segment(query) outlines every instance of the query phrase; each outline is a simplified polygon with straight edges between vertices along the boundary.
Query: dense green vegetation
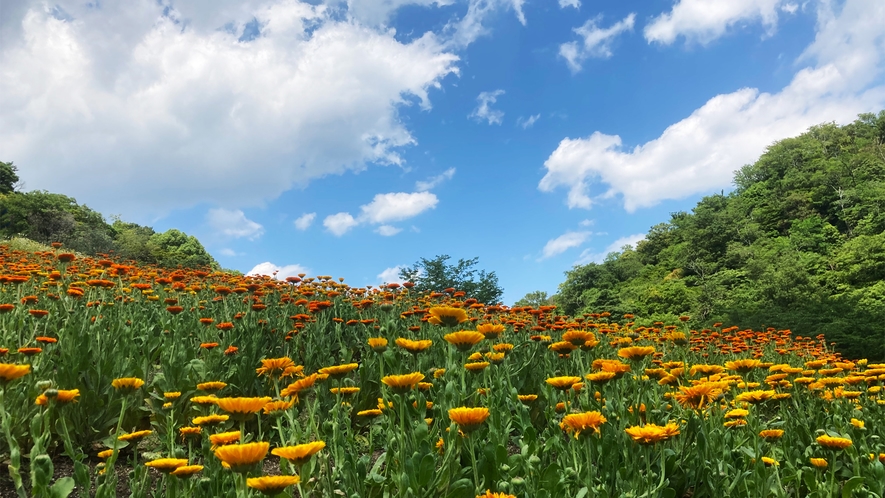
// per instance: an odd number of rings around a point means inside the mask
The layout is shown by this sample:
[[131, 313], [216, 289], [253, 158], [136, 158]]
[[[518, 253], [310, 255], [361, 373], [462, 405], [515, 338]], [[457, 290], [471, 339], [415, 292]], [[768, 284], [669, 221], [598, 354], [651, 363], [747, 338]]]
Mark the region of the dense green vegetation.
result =
[[446, 263], [451, 258], [447, 255], [438, 255], [432, 259], [420, 258], [413, 266], [402, 268], [399, 275], [404, 280], [414, 283], [417, 292], [423, 292], [440, 291], [448, 288], [452, 288], [465, 292], [466, 296], [477, 299], [480, 303], [491, 304], [497, 304], [503, 294], [503, 290], [498, 283], [498, 278], [494, 271], [488, 272], [476, 268], [479, 258], [460, 259], [454, 264]]
[[217, 263], [196, 238], [173, 228], [159, 234], [149, 227], [114, 219], [111, 224], [99, 213], [67, 196], [43, 191], [22, 192], [17, 190], [19, 179], [16, 166], [11, 163], [0, 162], [0, 238], [23, 237], [45, 244], [60, 242], [68, 249], [90, 255], [113, 253], [117, 258], [168, 267], [218, 267]]
[[578, 266], [567, 272], [555, 300], [564, 313], [598, 312], [633, 313], [651, 320], [672, 318], [679, 314], [689, 314], [698, 327], [717, 321], [740, 326], [790, 328], [796, 335], [811, 336], [823, 333], [848, 357], [885, 358], [885, 142], [885, 110], [877, 115], [864, 113], [853, 123], [843, 126], [828, 124], [815, 126], [802, 135], [775, 143], [755, 162], [736, 171], [733, 192], [703, 198], [691, 212], [672, 213], [670, 221], [653, 226], [636, 248], [610, 254], [603, 263]]

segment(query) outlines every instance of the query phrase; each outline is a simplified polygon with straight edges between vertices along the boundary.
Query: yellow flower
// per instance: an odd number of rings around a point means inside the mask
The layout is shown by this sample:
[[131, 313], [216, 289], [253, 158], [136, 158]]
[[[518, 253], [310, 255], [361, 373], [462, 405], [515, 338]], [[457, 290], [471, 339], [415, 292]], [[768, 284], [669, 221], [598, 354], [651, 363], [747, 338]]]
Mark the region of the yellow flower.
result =
[[724, 418], [728, 419], [737, 418], [742, 418], [746, 417], [749, 413], [749, 411], [744, 409], [733, 409], [725, 414]]
[[255, 489], [268, 496], [273, 496], [281, 492], [287, 487], [300, 483], [300, 477], [296, 475], [291, 476], [287, 475], [280, 475], [276, 476], [266, 476], [255, 478], [248, 478], [246, 482], [248, 487]]
[[227, 421], [230, 417], [227, 415], [221, 415], [214, 414], [206, 416], [197, 417], [192, 420], [192, 424], [196, 426], [212, 425]]
[[456, 347], [460, 351], [465, 352], [471, 349], [475, 345], [485, 338], [484, 334], [474, 331], [459, 331], [444, 335], [445, 340]]
[[130, 378], [117, 378], [112, 381], [112, 386], [119, 392], [125, 394], [131, 393], [138, 389], [144, 385], [144, 381], [139, 378], [132, 377]]
[[350, 363], [348, 364], [338, 365], [321, 368], [318, 372], [320, 374], [325, 374], [330, 376], [335, 379], [339, 379], [343, 377], [348, 373], [358, 368], [360, 366], [356, 363]]
[[178, 468], [188, 464], [188, 459], [162, 458], [150, 461], [144, 463], [145, 466], [153, 468], [167, 474]]
[[45, 393], [38, 396], [35, 402], [38, 405], [45, 406], [51, 398], [58, 404], [65, 404], [73, 402], [77, 402], [77, 398], [81, 395], [79, 389], [74, 389], [72, 390], [56, 390], [54, 397], [48, 397]]
[[860, 428], [860, 429], [864, 428], [865, 424], [866, 423], [862, 420], [857, 419], [853, 417], [850, 421], [851, 425], [855, 427], [856, 428]]
[[816, 438], [817, 443], [827, 448], [834, 449], [845, 449], [853, 444], [850, 439], [838, 437], [833, 437], [825, 434]]
[[625, 432], [636, 442], [647, 445], [654, 444], [668, 439], [680, 433], [677, 423], [669, 423], [664, 426], [660, 426], [653, 424], [647, 424], [644, 426], [635, 426], [625, 429]]
[[566, 415], [560, 424], [560, 427], [567, 432], [575, 432], [574, 436], [577, 440], [582, 431], [592, 429], [595, 433], [599, 433], [599, 427], [608, 420], [598, 411], [590, 411], [586, 412]]
[[431, 315], [427, 322], [436, 325], [442, 325], [452, 327], [469, 319], [465, 310], [458, 308], [442, 306], [430, 307], [428, 313]]
[[760, 403], [769, 399], [776, 394], [774, 390], [755, 390], [753, 391], [747, 391], [737, 395], [734, 401], [745, 402], [751, 404], [755, 404]]
[[265, 404], [263, 408], [263, 411], [265, 415], [279, 414], [290, 408], [296, 404], [297, 399], [292, 399], [288, 401], [282, 400], [271, 401]]
[[131, 433], [125, 434], [118, 437], [117, 439], [121, 441], [137, 441], [151, 434], [154, 431], [148, 430], [141, 430], [143, 431], [138, 431]]
[[203, 465], [186, 465], [177, 468], [170, 474], [180, 478], [186, 478], [191, 476], [203, 470]]
[[374, 351], [378, 353], [382, 353], [387, 350], [388, 342], [387, 338], [379, 337], [368, 338], [368, 344]]
[[212, 450], [216, 449], [218, 446], [222, 446], [235, 443], [241, 440], [241, 431], [232, 431], [230, 432], [226, 432], [215, 434], [209, 436], [210, 443], [212, 444]]
[[704, 408], [723, 393], [723, 389], [727, 384], [718, 382], [707, 382], [691, 386], [679, 386], [680, 392], [672, 396], [684, 407], [699, 410]]
[[417, 372], [403, 375], [389, 375], [382, 378], [382, 383], [392, 388], [394, 392], [401, 393], [407, 392], [415, 387], [415, 385], [425, 378], [424, 374]]
[[197, 384], [197, 389], [203, 391], [212, 393], [217, 391], [227, 386], [227, 384], [223, 382], [215, 381], [206, 382]]
[[488, 489], [485, 494], [477, 495], [476, 498], [516, 498], [515, 495], [512, 495], [501, 492], [497, 492], [493, 493]]
[[489, 417], [489, 412], [488, 408], [482, 407], [460, 407], [450, 409], [448, 413], [451, 420], [458, 425], [463, 432], [468, 433], [478, 429], [485, 421]]
[[326, 445], [324, 441], [315, 441], [313, 442], [290, 446], [275, 448], [271, 453], [287, 460], [296, 466], [300, 466], [307, 462], [312, 456], [324, 448]]
[[761, 457], [762, 462], [767, 466], [778, 466], [780, 462], [778, 462], [772, 458], [768, 457]]
[[313, 386], [320, 378], [319, 374], [314, 373], [292, 383], [280, 392], [280, 396], [287, 397], [295, 395]]
[[164, 392], [164, 399], [169, 400], [175, 400], [180, 398], [181, 394], [181, 392]]
[[557, 389], [564, 391], [571, 389], [573, 385], [581, 382], [581, 378], [572, 376], [560, 376], [545, 379], [547, 383]]
[[604, 371], [600, 372], [596, 372], [589, 374], [585, 375], [585, 378], [592, 383], [599, 384], [604, 384], [609, 381], [615, 378], [617, 374], [613, 372]]
[[0, 363], [0, 381], [5, 384], [22, 377], [30, 373], [31, 369], [31, 366], [27, 364], [24, 365]]
[[262, 376], [262, 375], [274, 378], [280, 378], [289, 375], [293, 375], [300, 372], [292, 360], [287, 357], [279, 357], [281, 358], [261, 359], [262, 366], [256, 369], [257, 376]]
[[273, 400], [269, 397], [230, 397], [228, 398], [218, 398], [215, 403], [221, 410], [228, 413], [236, 420], [244, 420], [250, 417], [256, 413], [262, 410], [267, 403]]
[[235, 472], [246, 472], [255, 464], [263, 460], [265, 457], [269, 448], [269, 442], [255, 442], [243, 444], [234, 444], [222, 446], [214, 450], [215, 456]]
[[776, 440], [782, 437], [785, 431], [778, 429], [769, 429], [760, 431], [759, 435], [764, 439], [771, 441]]
[[366, 409], [368, 410], [364, 410], [357, 412], [357, 416], [370, 418], [375, 417], [382, 415], [382, 410], [378, 409]]
[[464, 365], [465, 369], [471, 372], [477, 372], [481, 371], [489, 366], [489, 362], [472, 362]]
[[499, 335], [505, 331], [505, 327], [503, 324], [489, 323], [485, 323], [477, 325], [477, 332], [483, 334], [486, 339], [496, 339]]
[[214, 395], [202, 396], [195, 396], [190, 398], [190, 402], [196, 404], [203, 406], [214, 405], [219, 398]]
[[643, 347], [639, 346], [635, 346], [618, 349], [618, 356], [633, 361], [637, 361], [641, 360], [645, 357], [654, 354], [655, 350], [654, 346], [647, 346]]
[[824, 469], [828, 467], [828, 463], [826, 459], [822, 458], [810, 458], [810, 463], [815, 467], [819, 469]]
[[190, 437], [199, 437], [202, 431], [201, 427], [197, 426], [197, 427], [186, 426], [179, 428], [179, 432], [183, 439]]
[[517, 395], [518, 400], [524, 404], [528, 404], [533, 402], [537, 400], [538, 396], [534, 394], [529, 394], [527, 395]]
[[108, 449], [102, 451], [97, 454], [97, 457], [100, 458], [104, 459], [108, 458], [112, 455], [113, 455], [114, 450], [112, 449]]
[[432, 344], [432, 340], [420, 340], [414, 341], [409, 339], [403, 338], [396, 338], [395, 343], [400, 347], [415, 355], [429, 348]]
[[762, 362], [756, 359], [739, 359], [741, 360], [727, 361], [724, 365], [726, 369], [736, 371], [740, 373], [746, 373], [760, 366]]

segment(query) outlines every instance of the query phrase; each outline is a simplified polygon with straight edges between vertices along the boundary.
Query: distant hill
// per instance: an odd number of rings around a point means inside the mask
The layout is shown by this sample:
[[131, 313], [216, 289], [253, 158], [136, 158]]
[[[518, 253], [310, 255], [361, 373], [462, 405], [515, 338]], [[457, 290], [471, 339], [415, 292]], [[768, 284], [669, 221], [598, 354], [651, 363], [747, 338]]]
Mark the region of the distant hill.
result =
[[736, 171], [733, 192], [703, 198], [691, 212], [672, 212], [670, 221], [653, 226], [636, 248], [610, 254], [603, 263], [578, 266], [567, 272], [555, 300], [565, 313], [597, 312], [634, 313], [651, 321], [688, 313], [697, 328], [719, 321], [744, 327], [773, 327], [792, 330], [796, 335], [813, 336], [823, 333], [846, 356], [885, 359], [885, 151], [885, 110], [877, 114], [864, 114], [849, 125], [822, 124], [797, 137], [776, 142], [754, 163]]
[[123, 260], [130, 260], [167, 267], [208, 267], [219, 269], [218, 263], [205, 249], [198, 239], [175, 229], [159, 233], [148, 227], [115, 219], [109, 224], [103, 215], [65, 195], [42, 191], [20, 192], [15, 188], [18, 182], [17, 169], [14, 164], [0, 162], [0, 238], [24, 237], [46, 245], [59, 241], [68, 249], [89, 255], [108, 254]]

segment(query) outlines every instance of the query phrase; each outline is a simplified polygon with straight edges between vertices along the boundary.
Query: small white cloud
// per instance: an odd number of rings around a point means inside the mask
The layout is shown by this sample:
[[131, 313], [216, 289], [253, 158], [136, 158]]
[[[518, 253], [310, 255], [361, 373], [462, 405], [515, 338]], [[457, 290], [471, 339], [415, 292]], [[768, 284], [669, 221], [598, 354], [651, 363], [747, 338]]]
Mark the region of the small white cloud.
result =
[[233, 257], [239, 256], [243, 254], [239, 253], [238, 253], [232, 249], [228, 248], [223, 248], [218, 251], [222, 256]]
[[583, 62], [590, 57], [607, 59], [613, 55], [611, 46], [614, 39], [624, 32], [632, 31], [635, 21], [635, 13], [631, 13], [624, 19], [607, 28], [598, 27], [598, 23], [603, 19], [601, 15], [586, 21], [584, 25], [573, 30], [577, 34], [583, 39], [579, 43], [577, 40], [560, 45], [559, 55], [565, 59], [570, 69], [575, 73], [581, 70]]
[[758, 20], [765, 26], [769, 35], [773, 34], [776, 28], [778, 19], [777, 11], [779, 6], [786, 12], [796, 11], [796, 4], [782, 0], [730, 0], [714, 2], [707, 0], [679, 0], [669, 13], [664, 13], [653, 19], [644, 29], [644, 36], [648, 42], [655, 42], [667, 45], [671, 44], [680, 36], [706, 44], [724, 35], [728, 29], [736, 25]]
[[399, 277], [399, 272], [404, 267], [400, 266], [395, 266], [386, 269], [379, 274], [377, 276], [379, 283], [402, 283], [405, 281]]
[[496, 103], [497, 97], [506, 93], [501, 89], [490, 92], [481, 92], [477, 98], [478, 106], [467, 116], [479, 122], [487, 120], [489, 124], [501, 124], [503, 119], [504, 113], [503, 111], [492, 109], [491, 105]]
[[383, 236], [392, 236], [397, 234], [402, 231], [402, 229], [389, 225], [380, 225], [376, 231], [378, 233]]
[[794, 3], [788, 3], [786, 4], [785, 4], [780, 7], [782, 11], [787, 13], [789, 14], [793, 14], [797, 11], [799, 7], [798, 4]]
[[580, 0], [559, 0], [559, 6], [562, 8], [572, 7], [578, 10], [581, 4]]
[[323, 221], [323, 225], [332, 233], [337, 236], [341, 236], [357, 225], [359, 224], [354, 218], [353, 216], [345, 212], [327, 216]]
[[305, 230], [311, 226], [316, 217], [316, 213], [306, 213], [299, 217], [294, 222], [295, 227], [299, 230]]
[[542, 250], [542, 255], [540, 259], [546, 259], [562, 253], [571, 248], [580, 246], [591, 236], [591, 232], [584, 231], [578, 232], [573, 232], [569, 231], [562, 235], [547, 242]]
[[378, 224], [404, 220], [415, 216], [428, 209], [434, 208], [438, 203], [438, 198], [433, 193], [427, 192], [406, 193], [400, 192], [396, 193], [377, 194], [371, 203], [361, 206], [360, 221]]
[[278, 280], [284, 280], [290, 276], [296, 276], [302, 273], [310, 273], [309, 269], [299, 264], [294, 264], [282, 266], [278, 266], [270, 262], [263, 262], [253, 267], [246, 275], [263, 275], [272, 276]]
[[420, 181], [416, 182], [416, 190], [420, 192], [430, 190], [434, 188], [443, 182], [452, 178], [456, 171], [457, 170], [453, 167], [448, 169], [441, 174], [433, 177], [425, 181]]
[[541, 117], [540, 113], [538, 114], [529, 116], [527, 119], [521, 116], [517, 119], [517, 125], [522, 127], [523, 129], [527, 129], [533, 126], [534, 123]]
[[593, 225], [594, 225], [595, 221], [593, 220], [587, 219], [580, 221], [579, 225], [583, 227], [589, 227]]
[[254, 240], [261, 236], [264, 232], [263, 226], [247, 218], [242, 210], [230, 210], [219, 208], [213, 208], [208, 211], [206, 219], [210, 227], [226, 236], [236, 238], [247, 238], [250, 240]]
[[617, 239], [608, 246], [602, 252], [594, 253], [591, 249], [587, 249], [582, 252], [575, 264], [583, 265], [591, 262], [596, 263], [602, 263], [605, 259], [607, 255], [613, 252], [620, 252], [626, 246], [630, 246], [635, 249], [637, 243], [645, 239], [645, 234], [634, 234]]

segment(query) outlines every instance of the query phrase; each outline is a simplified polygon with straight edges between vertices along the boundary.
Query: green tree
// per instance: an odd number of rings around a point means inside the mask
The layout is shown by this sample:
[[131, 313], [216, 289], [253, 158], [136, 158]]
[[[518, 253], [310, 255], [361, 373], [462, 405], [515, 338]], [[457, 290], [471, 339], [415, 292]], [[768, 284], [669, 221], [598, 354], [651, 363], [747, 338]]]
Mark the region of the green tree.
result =
[[548, 296], [547, 292], [538, 290], [538, 291], [529, 292], [522, 298], [514, 303], [514, 306], [522, 306], [520, 307], [529, 306], [534, 308], [538, 308], [541, 306], [550, 305], [555, 303], [555, 297]]
[[410, 267], [401, 268], [399, 275], [402, 279], [415, 284], [415, 291], [424, 292], [441, 291], [448, 288], [464, 291], [468, 297], [472, 297], [483, 303], [490, 304], [498, 303], [503, 293], [503, 289], [499, 286], [497, 276], [494, 271], [490, 272], [477, 269], [478, 258], [460, 259], [453, 265], [446, 262], [451, 259], [449, 255], [439, 255], [432, 259], [422, 258]]
[[17, 167], [11, 162], [7, 163], [0, 161], [0, 194], [9, 194], [14, 192], [19, 181], [19, 177], [17, 174]]
[[152, 254], [161, 266], [182, 266], [191, 268], [202, 267], [218, 267], [217, 263], [194, 236], [190, 236], [176, 229], [170, 229], [165, 232], [152, 234], [148, 241]]

